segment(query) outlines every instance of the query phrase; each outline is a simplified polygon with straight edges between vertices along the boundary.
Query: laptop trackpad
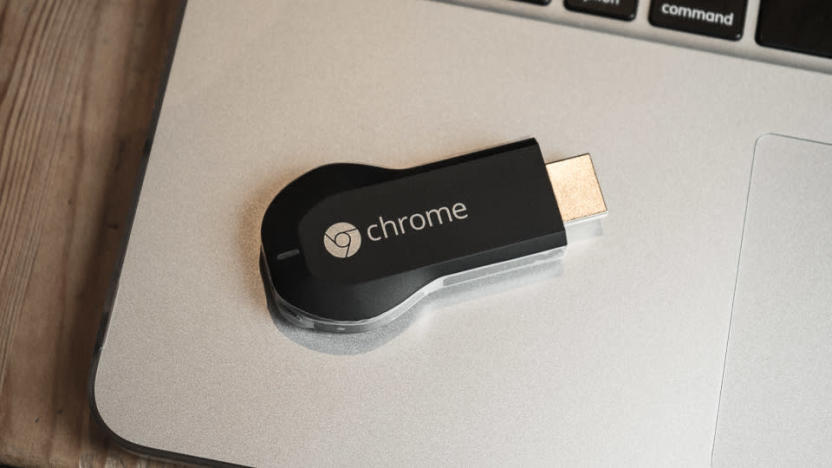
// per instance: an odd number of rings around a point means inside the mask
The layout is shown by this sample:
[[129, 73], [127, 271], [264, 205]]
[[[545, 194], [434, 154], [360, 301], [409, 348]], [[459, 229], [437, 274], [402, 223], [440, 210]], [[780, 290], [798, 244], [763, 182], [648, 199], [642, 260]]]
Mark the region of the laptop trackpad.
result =
[[761, 137], [756, 146], [738, 273], [713, 455], [713, 467], [760, 466], [828, 466], [832, 457], [832, 146], [779, 136]]

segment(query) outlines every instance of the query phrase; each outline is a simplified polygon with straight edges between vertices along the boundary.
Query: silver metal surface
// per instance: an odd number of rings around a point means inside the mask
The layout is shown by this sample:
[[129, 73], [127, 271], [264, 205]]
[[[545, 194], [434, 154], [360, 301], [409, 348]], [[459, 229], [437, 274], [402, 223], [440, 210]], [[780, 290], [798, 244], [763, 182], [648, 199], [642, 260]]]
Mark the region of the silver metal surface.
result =
[[[758, 136], [773, 131], [819, 140], [832, 141], [832, 79], [826, 75], [440, 3], [373, 0], [239, 3], [201, 0], [188, 5], [94, 387], [97, 406], [108, 427], [124, 439], [148, 447], [247, 465], [320, 466], [471, 465], [708, 466], [710, 459], [753, 146]], [[272, 197], [289, 181], [320, 164], [344, 161], [403, 168], [526, 136], [537, 136], [548, 159], [591, 151], [611, 215], [604, 220], [604, 235], [570, 245], [560, 275], [428, 310], [382, 345], [351, 354], [324, 353], [277, 328], [267, 308], [258, 267], [260, 219]], [[303, 338], [330, 340], [323, 334]]]

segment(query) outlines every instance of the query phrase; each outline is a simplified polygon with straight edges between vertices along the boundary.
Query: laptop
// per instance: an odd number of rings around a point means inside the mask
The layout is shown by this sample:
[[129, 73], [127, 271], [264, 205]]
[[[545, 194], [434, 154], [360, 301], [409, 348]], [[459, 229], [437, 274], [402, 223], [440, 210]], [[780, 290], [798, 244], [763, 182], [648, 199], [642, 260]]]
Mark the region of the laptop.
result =
[[[203, 0], [186, 5], [123, 262], [101, 329], [90, 384], [92, 412], [114, 439], [130, 450], [156, 457], [201, 464], [256, 466], [536, 465], [555, 466], [704, 466], [825, 465], [832, 459], [829, 347], [832, 271], [830, 168], [832, 133], [832, 18], [827, 2], [771, 0], [579, 0], [527, 2], [507, 0], [412, 1], [356, 0], [321, 2]], [[412, 312], [378, 330], [351, 334], [323, 333], [292, 326], [270, 310], [259, 265], [261, 220], [273, 197], [294, 178], [318, 166], [339, 161], [402, 169], [530, 137], [536, 138], [547, 162], [590, 152], [609, 211], [597, 232], [572, 243], [558, 265], [421, 302]]]

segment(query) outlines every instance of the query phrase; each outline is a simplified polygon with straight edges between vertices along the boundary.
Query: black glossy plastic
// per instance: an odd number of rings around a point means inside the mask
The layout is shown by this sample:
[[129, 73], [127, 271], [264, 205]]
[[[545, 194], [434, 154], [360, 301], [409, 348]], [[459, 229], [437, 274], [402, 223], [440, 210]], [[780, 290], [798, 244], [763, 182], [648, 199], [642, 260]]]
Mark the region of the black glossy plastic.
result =
[[832, 0], [762, 0], [757, 24], [756, 40], [760, 45], [820, 56], [832, 58]]
[[649, 22], [655, 26], [731, 40], [738, 40], [742, 37], [747, 1], [743, 0], [653, 0], [650, 7]]
[[623, 20], [631, 20], [635, 18], [637, 9], [637, 0], [565, 0], [564, 4], [567, 9], [592, 14]]
[[[356, 321], [372, 319], [402, 303], [435, 279], [458, 272], [564, 246], [567, 238], [539, 147], [534, 139], [515, 143], [410, 169], [394, 170], [351, 164], [333, 164], [314, 169], [292, 182], [277, 195], [265, 213], [261, 231], [263, 252], [272, 293], [296, 309], [314, 317], [335, 321]], [[327, 250], [336, 237], [324, 235], [339, 222], [355, 226], [352, 240], [342, 236], [343, 245], [351, 245], [350, 252]]]

